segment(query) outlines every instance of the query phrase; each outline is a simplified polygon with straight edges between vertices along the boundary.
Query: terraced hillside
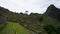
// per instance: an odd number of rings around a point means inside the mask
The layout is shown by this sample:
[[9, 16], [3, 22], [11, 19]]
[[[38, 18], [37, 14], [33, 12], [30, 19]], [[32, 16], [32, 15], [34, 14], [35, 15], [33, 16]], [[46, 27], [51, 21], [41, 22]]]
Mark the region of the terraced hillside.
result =
[[8, 22], [6, 25], [7, 26], [4, 26], [2, 30], [1, 29], [0, 34], [33, 34], [26, 29], [17, 23]]

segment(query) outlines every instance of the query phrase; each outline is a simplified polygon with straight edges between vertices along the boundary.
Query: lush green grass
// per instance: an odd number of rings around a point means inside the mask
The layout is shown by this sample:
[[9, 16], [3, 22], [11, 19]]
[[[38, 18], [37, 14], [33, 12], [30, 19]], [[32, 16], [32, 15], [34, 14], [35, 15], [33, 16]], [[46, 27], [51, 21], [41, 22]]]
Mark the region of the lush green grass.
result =
[[29, 34], [29, 31], [28, 31], [23, 27], [17, 23], [14, 23], [10, 22], [5, 26], [6, 27], [2, 29], [4, 30], [0, 31], [0, 34]]

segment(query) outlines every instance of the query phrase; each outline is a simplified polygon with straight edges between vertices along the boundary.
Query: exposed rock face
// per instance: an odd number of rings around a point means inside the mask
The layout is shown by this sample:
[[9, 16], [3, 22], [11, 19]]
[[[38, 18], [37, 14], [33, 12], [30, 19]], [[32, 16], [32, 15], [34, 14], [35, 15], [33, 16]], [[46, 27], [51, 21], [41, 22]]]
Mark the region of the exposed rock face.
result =
[[52, 17], [58, 20], [60, 20], [60, 9], [56, 8], [53, 4], [48, 7], [46, 13], [45, 11], [45, 15]]

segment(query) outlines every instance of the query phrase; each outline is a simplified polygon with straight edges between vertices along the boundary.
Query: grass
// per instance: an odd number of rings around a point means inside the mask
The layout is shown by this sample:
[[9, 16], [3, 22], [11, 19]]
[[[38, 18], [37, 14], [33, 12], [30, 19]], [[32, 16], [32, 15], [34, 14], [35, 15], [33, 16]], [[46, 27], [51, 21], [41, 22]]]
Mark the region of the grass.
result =
[[29, 31], [28, 31], [23, 27], [17, 23], [8, 22], [8, 23], [3, 29], [0, 33], [1, 34], [30, 34]]

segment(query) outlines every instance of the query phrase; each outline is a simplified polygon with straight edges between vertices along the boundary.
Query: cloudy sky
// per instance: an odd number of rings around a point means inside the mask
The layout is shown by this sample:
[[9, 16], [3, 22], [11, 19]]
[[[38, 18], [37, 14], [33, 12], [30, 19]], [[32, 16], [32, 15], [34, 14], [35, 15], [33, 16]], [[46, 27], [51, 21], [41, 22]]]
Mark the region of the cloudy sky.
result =
[[0, 6], [4, 7], [10, 10], [11, 11], [21, 13], [19, 12], [23, 12], [23, 14], [26, 10], [30, 12], [29, 13], [33, 12], [34, 13], [44, 13], [49, 5], [52, 4], [53, 4], [57, 7], [60, 8], [60, 0], [0, 0]]

